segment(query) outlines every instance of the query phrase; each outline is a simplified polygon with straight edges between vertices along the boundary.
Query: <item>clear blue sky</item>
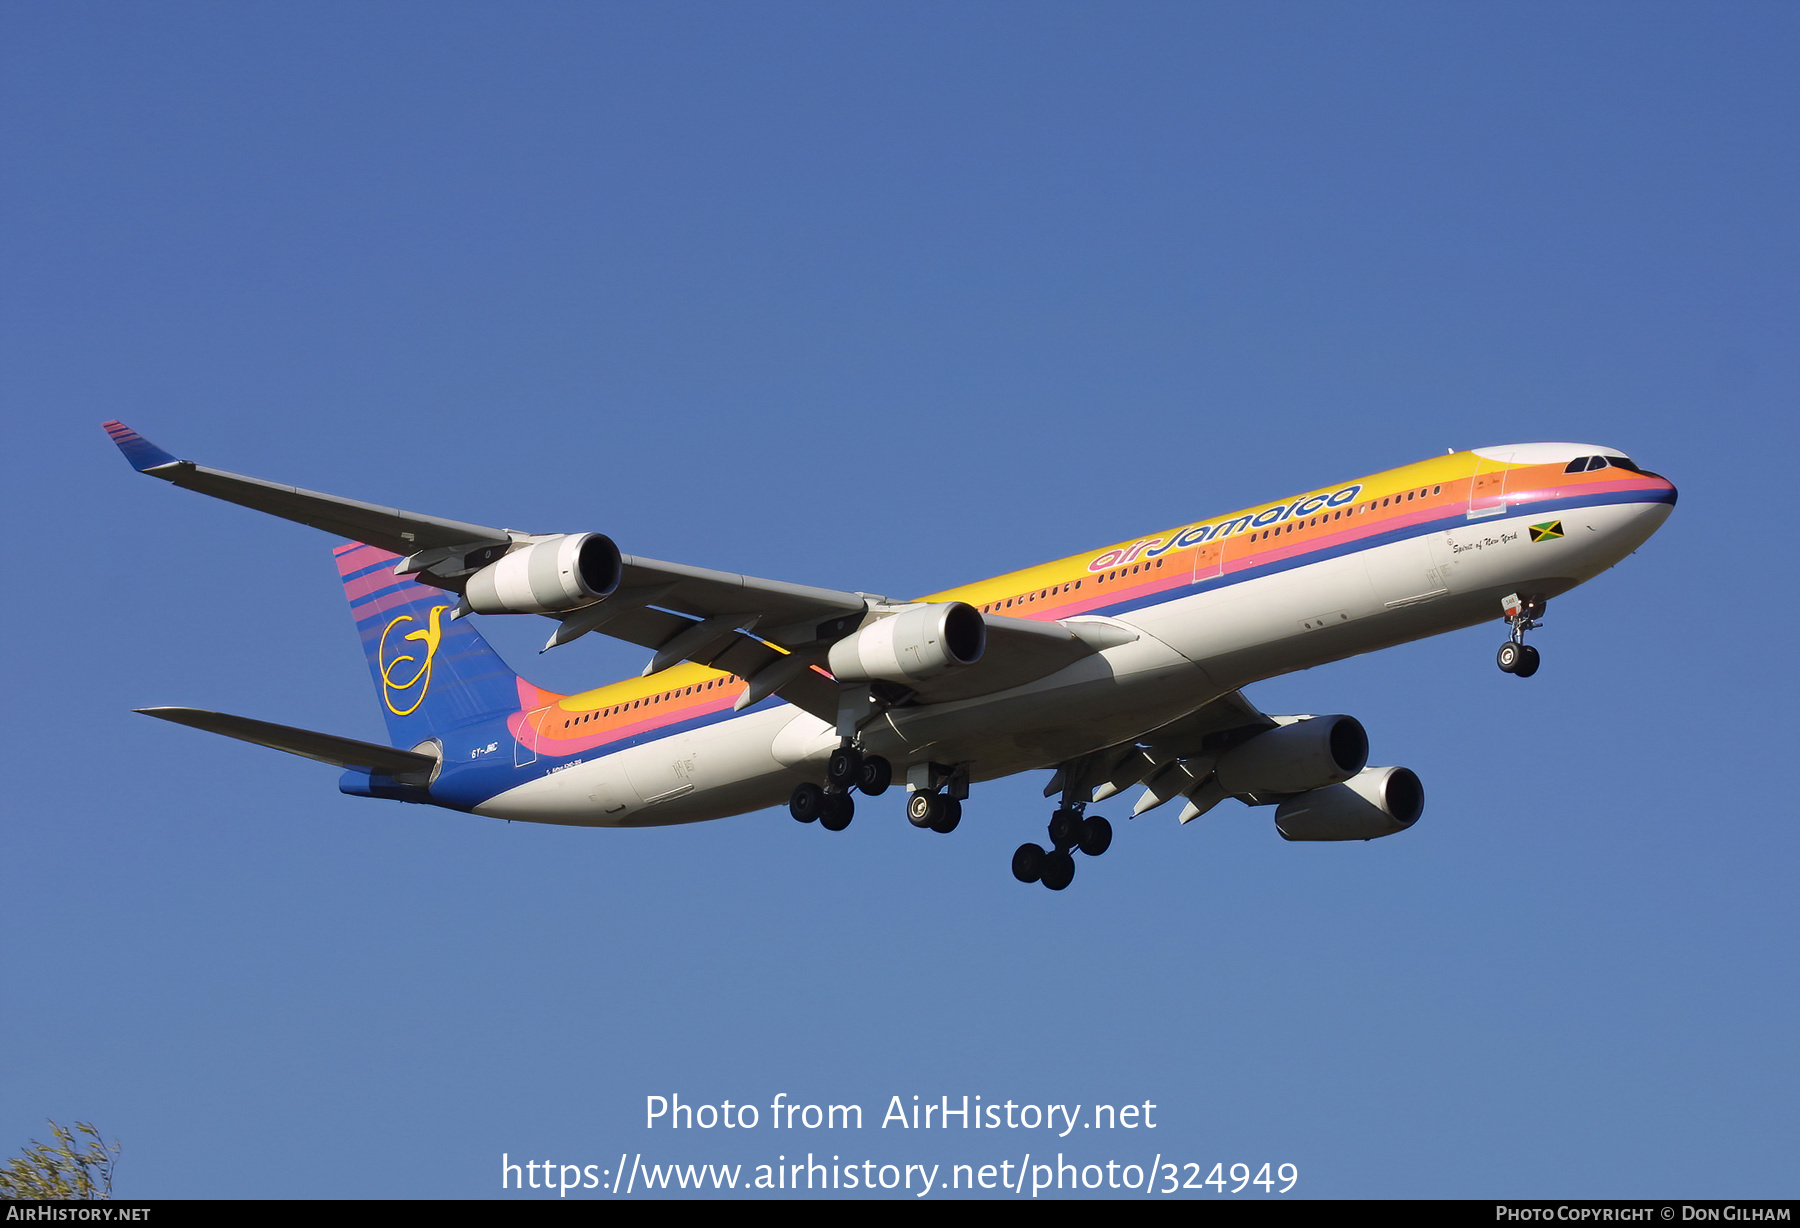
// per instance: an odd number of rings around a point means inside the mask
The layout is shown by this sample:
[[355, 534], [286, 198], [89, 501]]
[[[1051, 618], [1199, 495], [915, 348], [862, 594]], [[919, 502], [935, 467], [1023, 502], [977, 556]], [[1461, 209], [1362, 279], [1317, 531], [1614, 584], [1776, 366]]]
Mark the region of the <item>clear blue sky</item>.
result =
[[[499, 1158], [764, 1162], [805, 1149], [856, 1159], [983, 1163], [1061, 1149], [1090, 1161], [1295, 1162], [1307, 1195], [1793, 1195], [1800, 1166], [1792, 502], [1800, 364], [1800, 15], [1792, 5], [70, 5], [8, 5], [0, 17], [0, 341], [11, 578], [6, 602], [0, 1153], [60, 1120], [91, 1118], [127, 1145], [120, 1187], [141, 1196], [485, 1196], [499, 1193]], [[612, 534], [627, 551], [838, 587], [912, 595], [1455, 448], [1534, 438], [1619, 446], [1681, 487], [1675, 516], [1634, 558], [1553, 605], [1529, 683], [1496, 672], [1497, 623], [1254, 687], [1268, 710], [1356, 713], [1382, 762], [1418, 770], [1429, 802], [1415, 830], [1370, 844], [1293, 846], [1235, 802], [1182, 829], [1168, 809], [1137, 820], [1059, 896], [1012, 882], [1007, 857], [1047, 819], [1040, 775], [978, 788], [950, 839], [911, 830], [891, 793], [836, 839], [774, 811], [671, 831], [538, 828], [339, 796], [331, 769], [133, 716], [133, 706], [187, 704], [370, 738], [381, 726], [322, 535], [135, 477], [97, 426], [114, 415], [202, 463], [488, 524]], [[1159, 1105], [1155, 1136], [796, 1135], [644, 1132], [643, 1097], [674, 1092], [693, 1102], [856, 1101], [877, 1116], [892, 1095]], [[495, 641], [534, 680], [562, 690], [636, 672], [643, 654], [592, 637], [539, 659], [542, 620], [487, 623]]]

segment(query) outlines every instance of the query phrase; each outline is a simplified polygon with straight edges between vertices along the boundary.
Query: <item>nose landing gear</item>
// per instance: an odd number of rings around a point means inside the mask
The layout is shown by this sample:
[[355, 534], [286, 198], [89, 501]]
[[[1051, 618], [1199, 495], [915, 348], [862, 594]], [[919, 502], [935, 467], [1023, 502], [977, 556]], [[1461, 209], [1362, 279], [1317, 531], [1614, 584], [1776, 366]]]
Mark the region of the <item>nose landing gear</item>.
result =
[[1547, 604], [1545, 598], [1534, 596], [1521, 597], [1516, 594], [1510, 594], [1501, 601], [1505, 621], [1511, 629], [1510, 639], [1499, 648], [1496, 658], [1498, 669], [1522, 678], [1534, 675], [1540, 666], [1540, 656], [1537, 649], [1525, 643], [1524, 636], [1526, 632], [1542, 625], [1541, 619]]

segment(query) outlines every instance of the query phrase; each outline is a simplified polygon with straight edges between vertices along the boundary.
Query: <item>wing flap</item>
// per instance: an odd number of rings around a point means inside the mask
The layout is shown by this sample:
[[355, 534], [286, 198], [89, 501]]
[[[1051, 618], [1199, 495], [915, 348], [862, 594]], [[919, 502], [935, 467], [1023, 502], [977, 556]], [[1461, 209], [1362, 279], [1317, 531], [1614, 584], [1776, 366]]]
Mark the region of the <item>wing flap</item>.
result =
[[1220, 696], [1188, 714], [1126, 742], [1093, 753], [1061, 767], [1044, 792], [1047, 797], [1067, 789], [1073, 798], [1100, 801], [1143, 782], [1145, 791], [1138, 800], [1134, 816], [1179, 796], [1191, 799], [1182, 821], [1187, 822], [1226, 795], [1201, 797], [1208, 786], [1212, 764], [1222, 750], [1281, 723], [1261, 711], [1237, 690]]
[[625, 555], [621, 589], [658, 588], [657, 605], [702, 618], [755, 613], [763, 635], [783, 643], [807, 643], [817, 638], [817, 625], [844, 616], [862, 617], [867, 606], [862, 594], [747, 576], [740, 574]]

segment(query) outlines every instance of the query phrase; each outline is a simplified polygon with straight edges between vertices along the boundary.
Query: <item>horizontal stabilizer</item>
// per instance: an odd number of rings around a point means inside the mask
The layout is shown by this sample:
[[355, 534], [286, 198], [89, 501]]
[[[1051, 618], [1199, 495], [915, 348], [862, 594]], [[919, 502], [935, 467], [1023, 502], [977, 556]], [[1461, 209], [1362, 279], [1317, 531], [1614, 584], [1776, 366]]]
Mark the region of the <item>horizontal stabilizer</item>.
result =
[[289, 753], [348, 769], [359, 769], [396, 777], [408, 774], [429, 774], [438, 762], [433, 756], [233, 715], [181, 707], [160, 707], [135, 710], [150, 716]]

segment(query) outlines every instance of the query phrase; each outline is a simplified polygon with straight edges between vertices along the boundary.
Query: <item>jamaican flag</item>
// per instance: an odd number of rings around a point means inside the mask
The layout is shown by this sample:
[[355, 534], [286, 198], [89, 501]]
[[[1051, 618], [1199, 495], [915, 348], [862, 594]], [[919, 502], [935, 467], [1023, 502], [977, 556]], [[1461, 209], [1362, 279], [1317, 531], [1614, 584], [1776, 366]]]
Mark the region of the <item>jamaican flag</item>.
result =
[[1535, 543], [1557, 539], [1564, 537], [1564, 529], [1561, 521], [1558, 520], [1530, 526], [1530, 540]]

